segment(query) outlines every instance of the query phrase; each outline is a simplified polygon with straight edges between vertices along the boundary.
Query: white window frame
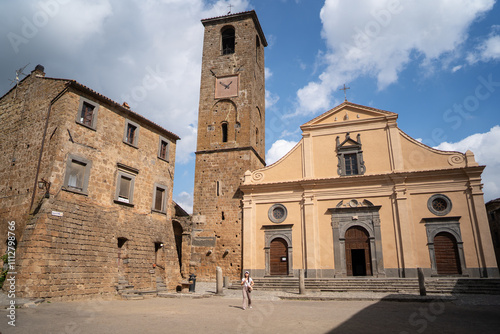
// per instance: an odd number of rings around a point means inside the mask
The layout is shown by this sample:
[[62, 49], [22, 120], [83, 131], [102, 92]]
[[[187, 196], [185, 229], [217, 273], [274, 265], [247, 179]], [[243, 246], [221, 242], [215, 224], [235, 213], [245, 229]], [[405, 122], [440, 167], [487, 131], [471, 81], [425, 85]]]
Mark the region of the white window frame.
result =
[[[88, 187], [90, 175], [90, 170], [92, 165], [92, 161], [72, 154], [68, 154], [67, 162], [66, 165], [64, 181], [62, 189], [70, 192], [87, 195], [88, 193]], [[69, 186], [69, 180], [70, 176], [69, 169], [74, 161], [85, 165], [84, 178], [83, 183], [82, 190]]]

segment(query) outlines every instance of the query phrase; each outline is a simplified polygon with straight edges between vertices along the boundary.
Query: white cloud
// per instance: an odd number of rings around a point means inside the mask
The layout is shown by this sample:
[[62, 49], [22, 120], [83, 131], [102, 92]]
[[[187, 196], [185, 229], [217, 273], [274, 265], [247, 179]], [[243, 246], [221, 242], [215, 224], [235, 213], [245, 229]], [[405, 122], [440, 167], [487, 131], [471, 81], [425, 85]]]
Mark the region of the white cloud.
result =
[[192, 213], [193, 207], [193, 195], [187, 192], [184, 191], [178, 194], [179, 195], [174, 196], [173, 200], [183, 209], [188, 213]]
[[271, 148], [267, 151], [266, 156], [266, 164], [269, 165], [279, 160], [280, 159], [290, 151], [297, 143], [298, 142], [283, 140], [284, 139], [280, 139], [278, 140], [272, 144]]
[[279, 101], [279, 96], [276, 94], [269, 92], [271, 91], [266, 90], [265, 93], [265, 103], [266, 109], [269, 109], [275, 104]]
[[267, 67], [265, 67], [265, 80], [267, 81], [273, 74], [271, 70]]
[[[22, 2], [8, 1], [0, 13], [0, 21], [4, 24], [7, 32], [21, 36], [25, 40], [16, 46], [17, 52], [8, 38], [0, 39], [0, 76], [5, 78], [12, 77], [13, 70], [30, 63], [28, 71], [38, 64], [45, 65], [46, 76], [73, 79], [120, 103], [127, 101], [134, 111], [182, 137], [177, 146], [176, 162], [182, 164], [193, 160], [196, 143], [196, 133], [203, 38], [203, 26], [200, 19], [225, 15], [229, 9], [227, 0], [208, 1], [198, 0], [161, 0], [139, 1], [100, 0], [88, 1], [79, 0], [67, 1], [55, 0], [51, 1], [27, 0]], [[248, 10], [250, 0], [231, 0], [232, 12]], [[26, 20], [35, 25], [36, 31], [24, 37], [23, 30]]]
[[482, 180], [484, 184], [484, 196], [486, 201], [500, 197], [500, 147], [498, 144], [500, 141], [500, 126], [496, 124], [489, 132], [483, 133], [478, 133], [470, 136], [458, 142], [454, 143], [443, 142], [436, 147], [437, 149], [449, 151], [457, 151], [465, 153], [468, 149], [474, 153], [476, 161], [481, 165], [487, 165], [482, 176]]
[[[319, 75], [318, 80], [311, 82], [297, 92], [298, 113], [313, 113], [331, 107], [332, 93], [340, 86], [362, 76], [371, 76], [377, 79], [379, 89], [383, 89], [387, 86], [397, 81], [399, 74], [413, 58], [421, 59], [423, 65], [429, 65], [454, 52], [455, 48], [465, 41], [470, 24], [494, 5], [494, 0], [458, 0], [454, 1], [440, 0], [410, 0], [406, 1], [392, 0], [385, 1], [375, 0], [365, 0], [361, 7], [357, 1], [326, 0], [320, 14], [323, 26], [322, 35], [327, 45], [327, 51], [320, 59], [326, 64], [325, 70]], [[356, 15], [350, 14], [356, 11]]]
[[493, 60], [500, 60], [500, 34], [498, 34], [500, 26], [493, 26], [493, 30], [491, 34], [483, 41], [478, 45], [475, 51], [468, 54], [467, 59], [470, 64], [473, 64], [479, 61], [487, 62]]
[[456, 65], [458, 66], [454, 66], [452, 69], [452, 71], [453, 73], [458, 71], [459, 70], [464, 66], [462, 65]]

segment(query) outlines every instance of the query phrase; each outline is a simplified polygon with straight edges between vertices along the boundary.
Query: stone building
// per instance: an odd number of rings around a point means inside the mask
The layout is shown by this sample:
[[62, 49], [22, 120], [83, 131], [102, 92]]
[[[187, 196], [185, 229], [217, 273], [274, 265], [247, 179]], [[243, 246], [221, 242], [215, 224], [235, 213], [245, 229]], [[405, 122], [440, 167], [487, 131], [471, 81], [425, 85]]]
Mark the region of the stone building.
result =
[[[43, 66], [38, 65], [34, 71], [0, 99], [0, 152], [0, 235], [7, 237], [8, 227], [13, 226], [17, 245], [15, 261], [17, 296], [78, 298], [90, 295], [114, 295], [118, 282], [132, 285], [137, 289], [156, 289], [157, 282], [174, 288], [180, 280], [180, 269], [172, 220], [172, 196], [176, 143], [178, 136], [129, 109], [126, 103], [121, 105], [73, 80], [51, 78], [45, 77]], [[8, 245], [2, 239], [0, 250], [4, 255]]]
[[193, 232], [190, 270], [202, 279], [214, 278], [216, 265], [224, 268], [224, 275], [236, 278], [241, 275], [241, 230], [241, 194], [239, 187], [244, 171], [262, 168], [265, 164], [265, 85], [264, 52], [267, 42], [255, 12], [251, 11], [202, 20], [205, 29], [204, 36], [198, 126], [193, 212]]
[[476, 163], [472, 152], [461, 153], [440, 151], [427, 146], [410, 137], [397, 127], [397, 114], [345, 101], [341, 104], [301, 126], [302, 139], [285, 157], [268, 167], [246, 172], [240, 189], [243, 193], [243, 268], [250, 271], [254, 277], [275, 276], [297, 276], [299, 269], [305, 269], [306, 277], [325, 278], [353, 276], [396, 277], [417, 277], [417, 268], [423, 268], [425, 276], [499, 277], [483, 198], [481, 177], [484, 167]]
[[486, 208], [488, 215], [488, 219], [492, 238], [493, 244], [495, 251], [497, 266], [500, 271], [500, 198], [497, 198], [486, 203]]

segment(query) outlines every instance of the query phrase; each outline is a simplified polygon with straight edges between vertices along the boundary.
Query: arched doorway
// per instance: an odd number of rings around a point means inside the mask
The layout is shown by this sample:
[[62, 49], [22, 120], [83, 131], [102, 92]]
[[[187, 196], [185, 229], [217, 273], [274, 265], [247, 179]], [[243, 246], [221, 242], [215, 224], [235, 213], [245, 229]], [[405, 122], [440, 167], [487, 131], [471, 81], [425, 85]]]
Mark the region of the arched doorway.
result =
[[270, 246], [270, 274], [273, 275], [284, 276], [288, 275], [288, 246], [286, 241], [282, 238], [276, 238], [271, 241]]
[[434, 245], [435, 257], [437, 272], [440, 275], [457, 275], [461, 274], [461, 268], [458, 251], [457, 243], [455, 237], [451, 233], [445, 232], [439, 232], [434, 238]]
[[345, 236], [345, 242], [346, 266], [347, 276], [371, 276], [372, 274], [371, 259], [369, 234], [362, 226], [353, 226], [346, 231]]

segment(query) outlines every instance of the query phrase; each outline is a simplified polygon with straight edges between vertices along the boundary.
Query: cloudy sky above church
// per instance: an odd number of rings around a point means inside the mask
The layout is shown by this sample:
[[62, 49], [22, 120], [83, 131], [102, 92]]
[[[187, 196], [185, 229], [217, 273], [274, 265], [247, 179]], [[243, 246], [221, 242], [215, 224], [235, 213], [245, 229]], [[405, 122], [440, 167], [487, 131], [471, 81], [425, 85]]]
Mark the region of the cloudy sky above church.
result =
[[177, 149], [174, 200], [190, 211], [192, 202], [203, 32], [202, 19], [255, 9], [269, 44], [266, 51], [266, 161], [272, 164], [301, 139], [300, 125], [344, 101], [343, 84], [348, 85], [347, 99], [352, 102], [398, 113], [398, 126], [411, 136], [430, 146], [447, 150], [474, 151], [478, 163], [488, 165], [483, 175], [485, 201], [500, 196], [500, 4], [492, 0], [358, 0], [233, 0], [229, 1], [181, 0], [122, 1], [116, 0], [3, 0], [0, 5], [0, 96], [13, 87], [8, 79], [15, 79], [15, 70], [29, 64], [23, 72], [28, 74], [38, 64], [42, 64], [48, 77], [73, 79], [118, 102], [127, 101], [132, 109], [180, 136]]

